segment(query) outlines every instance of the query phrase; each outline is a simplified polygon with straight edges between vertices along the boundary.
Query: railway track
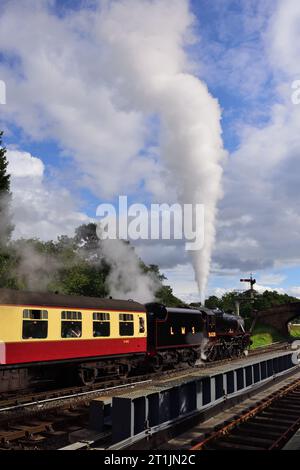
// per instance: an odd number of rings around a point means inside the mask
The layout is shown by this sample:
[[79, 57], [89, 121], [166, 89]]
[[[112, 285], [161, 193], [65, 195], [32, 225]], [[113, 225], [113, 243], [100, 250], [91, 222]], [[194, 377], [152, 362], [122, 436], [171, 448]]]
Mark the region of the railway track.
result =
[[215, 428], [213, 432], [199, 441], [194, 441], [190, 451], [207, 450], [280, 450], [292, 436], [300, 427], [300, 378], [283, 387], [255, 405], [246, 409], [232, 419]]
[[[172, 370], [167, 370], [159, 373], [147, 374], [127, 378], [125, 384], [123, 379], [114, 378], [90, 386], [72, 387], [6, 398], [0, 402], [0, 449], [36, 449], [59, 448], [69, 443], [68, 438], [69, 434], [88, 425], [88, 419], [89, 403], [91, 399], [108, 394], [113, 390], [120, 389], [121, 394], [126, 388], [139, 387], [157, 378], [175, 378], [183, 373], [193, 372], [196, 368], [188, 367]], [[270, 348], [264, 348], [251, 352], [250, 355], [260, 355], [277, 349], [282, 350], [287, 345], [277, 344]], [[198, 365], [197, 368], [212, 368], [228, 363], [231, 359]]]
[[[132, 387], [137, 385], [141, 386], [145, 384], [145, 380], [125, 385], [108, 387], [94, 391], [84, 392], [80, 394], [60, 396], [59, 398], [46, 399], [38, 402], [38, 406], [33, 411], [27, 407], [25, 409], [28, 413], [24, 413], [24, 407], [21, 414], [18, 412], [23, 405], [17, 405], [9, 408], [9, 411], [16, 411], [16, 413], [2, 417], [0, 424], [0, 449], [15, 449], [37, 448], [41, 449], [49, 447], [56, 448], [55, 441], [59, 442], [58, 447], [68, 443], [68, 437], [70, 433], [87, 426], [89, 414], [89, 405], [90, 399], [100, 394], [108, 393], [119, 389], [124, 392], [126, 388]], [[47, 407], [46, 406], [53, 403], [60, 406]]]
[[[58, 400], [63, 400], [70, 399], [77, 396], [82, 396], [104, 391], [113, 387], [131, 385], [138, 381], [141, 382], [151, 380], [166, 375], [175, 376], [183, 370], [190, 369], [185, 366], [180, 368], [162, 371], [162, 372], [142, 374], [126, 378], [127, 379], [112, 377], [107, 380], [98, 382], [92, 385], [86, 386], [80, 386], [66, 387], [58, 389], [47, 390], [39, 392], [35, 391], [28, 393], [25, 390], [20, 393], [11, 395], [9, 394], [3, 397], [0, 396], [0, 424], [1, 422], [1, 416], [10, 411], [32, 407], [41, 405], [43, 403], [49, 403]], [[289, 347], [289, 343], [285, 342], [280, 342], [264, 347], [260, 347], [249, 351], [249, 356], [259, 355], [273, 351], [285, 349]], [[229, 358], [212, 362], [198, 364], [196, 368], [208, 368], [217, 367], [235, 360], [237, 358]], [[192, 371], [194, 368], [190, 367]]]
[[62, 410], [58, 413], [54, 411], [46, 416], [42, 416], [38, 419], [27, 419], [14, 423], [10, 423], [4, 428], [0, 430], [0, 450], [14, 450], [58, 448], [56, 447], [68, 442], [68, 437], [69, 433], [78, 429], [85, 425], [87, 421], [87, 409], [79, 408]]

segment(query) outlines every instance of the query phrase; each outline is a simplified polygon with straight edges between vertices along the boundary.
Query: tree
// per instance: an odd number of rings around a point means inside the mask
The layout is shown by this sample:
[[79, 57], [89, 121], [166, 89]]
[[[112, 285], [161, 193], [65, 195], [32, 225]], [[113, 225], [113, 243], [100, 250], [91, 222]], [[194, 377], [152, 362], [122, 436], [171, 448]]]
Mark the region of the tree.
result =
[[11, 224], [10, 201], [11, 203], [10, 182], [10, 176], [7, 171], [8, 163], [6, 155], [6, 148], [2, 146], [2, 141], [3, 133], [4, 132], [0, 131], [0, 243], [2, 246], [6, 244], [10, 237], [13, 230], [13, 225]]
[[156, 293], [156, 300], [161, 303], [167, 306], [168, 307], [187, 307], [187, 305], [181, 300], [175, 296], [174, 295], [171, 287], [166, 285], [164, 285], [160, 287]]
[[101, 266], [96, 266], [83, 260], [71, 266], [60, 271], [59, 274], [59, 278], [57, 284], [53, 283], [49, 290], [58, 291], [66, 294], [99, 297], [106, 297], [109, 293], [106, 287], [105, 281], [106, 279], [106, 273], [103, 271]]
[[205, 307], [212, 309], [215, 308], [220, 308], [221, 304], [221, 300], [216, 296], [213, 295], [206, 299], [205, 303]]
[[2, 146], [2, 143], [3, 131], [0, 131], [0, 194], [6, 193], [9, 194], [10, 190], [10, 176], [7, 172], [8, 160], [7, 162], [6, 153], [6, 148]]
[[[274, 306], [299, 301], [297, 298], [285, 294], [281, 294], [276, 291], [269, 291], [267, 290], [262, 293], [255, 292], [255, 295], [253, 301], [250, 300], [249, 291], [244, 292], [238, 296], [240, 303], [240, 315], [246, 319], [251, 319], [253, 310], [259, 311], [274, 307]], [[208, 297], [204, 305], [209, 308], [218, 307], [227, 312], [231, 311], [235, 311], [235, 302], [237, 298], [237, 294], [234, 291], [225, 293], [220, 299], [215, 296]]]
[[78, 246], [85, 249], [86, 250], [97, 250], [99, 247], [99, 239], [97, 233], [97, 225], [94, 223], [89, 223], [87, 224], [83, 224], [77, 228], [76, 227], [74, 240]]

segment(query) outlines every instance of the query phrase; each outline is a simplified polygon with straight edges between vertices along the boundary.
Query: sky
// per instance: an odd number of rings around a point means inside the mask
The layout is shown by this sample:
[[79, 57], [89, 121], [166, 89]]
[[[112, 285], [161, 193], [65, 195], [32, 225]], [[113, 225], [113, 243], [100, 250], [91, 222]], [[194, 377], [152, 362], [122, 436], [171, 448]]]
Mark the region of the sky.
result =
[[[211, 261], [206, 295], [221, 295], [228, 290], [245, 288], [238, 280], [253, 273], [259, 290], [273, 289], [300, 297], [300, 187], [298, 180], [300, 165], [300, 105], [292, 101], [293, 83], [300, 78], [300, 4], [298, 0], [213, 0], [55, 0], [0, 0], [0, 79], [6, 83], [6, 104], [0, 104], [0, 129], [4, 129], [12, 183], [15, 237], [38, 237], [44, 240], [53, 239], [62, 234], [72, 235], [74, 228], [95, 218], [97, 206], [103, 202], [116, 202], [118, 195], [126, 194], [132, 203], [175, 202], [177, 188], [195, 188], [199, 181], [199, 193], [204, 200], [213, 190], [211, 252], [202, 263]], [[199, 299], [192, 260], [180, 241], [136, 242], [136, 250], [145, 262], [159, 265], [176, 295], [187, 301]], [[195, 110], [198, 124], [215, 126], [216, 145], [208, 142], [217, 152], [201, 158], [194, 168], [176, 167], [180, 158], [170, 160], [169, 149], [176, 153], [176, 143], [170, 134], [178, 135]], [[161, 81], [170, 76], [190, 85], [180, 97], [168, 85], [163, 93], [154, 79], [159, 75]], [[216, 173], [203, 172], [210, 162], [209, 158], [215, 159]], [[199, 109], [188, 95], [194, 85], [199, 102]], [[206, 100], [202, 110], [198, 90]], [[167, 134], [173, 147], [162, 143]], [[173, 129], [167, 128], [173, 118]]]

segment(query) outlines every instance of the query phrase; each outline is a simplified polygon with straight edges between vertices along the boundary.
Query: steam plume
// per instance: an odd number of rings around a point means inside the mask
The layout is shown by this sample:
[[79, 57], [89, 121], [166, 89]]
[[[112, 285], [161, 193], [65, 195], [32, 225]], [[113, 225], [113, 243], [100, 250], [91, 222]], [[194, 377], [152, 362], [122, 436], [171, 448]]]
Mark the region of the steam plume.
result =
[[157, 280], [148, 273], [143, 273], [139, 264], [139, 260], [133, 249], [122, 241], [118, 240], [103, 240], [101, 243], [101, 253], [110, 267], [110, 273], [106, 281], [110, 295], [115, 298], [119, 298], [132, 299], [143, 303], [153, 301], [155, 297], [155, 293], [160, 286]]
[[[124, 101], [124, 96], [128, 99], [128, 103], [121, 102], [130, 108], [139, 109], [146, 113], [158, 115], [161, 123], [161, 147], [162, 155], [173, 177], [173, 182], [177, 189], [178, 198], [181, 203], [205, 204], [204, 248], [200, 251], [192, 252], [192, 259], [201, 298], [203, 302], [208, 278], [215, 233], [216, 206], [221, 194], [221, 178], [222, 174], [221, 161], [225, 154], [222, 143], [220, 122], [221, 114], [218, 102], [212, 97], [204, 83], [188, 72], [190, 67], [187, 62], [184, 49], [193, 19], [189, 11], [189, 2], [182, 0], [173, 0], [171, 9], [169, 0], [150, 1], [146, 0], [128, 0], [121, 2], [112, 2], [102, 13], [102, 20], [99, 24], [99, 35], [110, 47], [109, 64], [114, 64], [115, 86]], [[141, 24], [140, 17], [147, 18]]]
[[51, 284], [55, 279], [59, 271], [64, 266], [62, 261], [50, 254], [42, 253], [38, 251], [34, 243], [24, 240], [17, 240], [13, 246], [18, 259], [18, 263], [13, 273], [12, 273], [25, 288], [31, 291], [35, 291], [46, 292]]

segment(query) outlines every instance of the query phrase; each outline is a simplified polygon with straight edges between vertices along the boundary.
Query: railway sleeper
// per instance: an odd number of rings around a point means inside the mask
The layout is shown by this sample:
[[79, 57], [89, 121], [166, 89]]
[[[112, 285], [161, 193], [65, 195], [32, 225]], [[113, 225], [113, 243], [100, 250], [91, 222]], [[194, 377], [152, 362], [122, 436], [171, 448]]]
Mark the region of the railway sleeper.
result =
[[268, 418], [270, 417], [264, 417], [256, 416], [258, 417], [254, 417], [252, 421], [251, 419], [251, 423], [255, 423], [268, 425], [268, 426], [272, 427], [276, 426], [276, 428], [280, 429], [286, 429], [287, 427], [290, 423], [283, 422], [273, 418], [273, 419]]
[[285, 413], [281, 413], [280, 411], [275, 413], [274, 411], [264, 411], [258, 416], [271, 419], [272, 421], [276, 420], [283, 424], [290, 425], [294, 423], [297, 418], [297, 417], [294, 416], [294, 419], [288, 417]]
[[291, 416], [295, 416], [296, 411], [300, 411], [300, 408], [296, 408], [291, 406], [284, 406], [276, 407], [278, 406], [273, 406], [269, 408], [268, 409], [272, 412], [277, 413], [278, 411], [279, 410], [286, 415]]
[[263, 449], [268, 448], [274, 441], [274, 439], [263, 438], [259, 437], [252, 436], [249, 440], [249, 436], [245, 436], [241, 435], [236, 431], [226, 437], [226, 441], [231, 443], [232, 442], [238, 444], [244, 444], [248, 445], [249, 441], [254, 444], [256, 445], [254, 446], [260, 447]]
[[[272, 423], [260, 422], [258, 421], [260, 420], [255, 421], [253, 420], [255, 419], [256, 420], [256, 418], [249, 420], [245, 425], [244, 423], [243, 428], [246, 427], [250, 429], [260, 429], [265, 431], [263, 432], [267, 432], [270, 430], [274, 430], [274, 426]], [[286, 429], [286, 426], [285, 425], [279, 426], [277, 424], [276, 428], [281, 435], [280, 429], [282, 430]]]
[[238, 430], [239, 434], [244, 435], [256, 437], [263, 437], [268, 436], [276, 438], [282, 435], [281, 431], [272, 430], [270, 429], [267, 431], [264, 429], [259, 428], [259, 426], [255, 427], [254, 425], [253, 427], [247, 426], [243, 426], [238, 428]]
[[299, 404], [299, 400], [300, 396], [292, 396], [294, 395], [286, 397], [281, 398], [280, 402], [288, 402], [292, 403]]
[[277, 405], [279, 406], [287, 406], [292, 407], [296, 410], [300, 410], [300, 403], [299, 405], [300, 400], [299, 398], [295, 400], [290, 400], [286, 399], [286, 400], [282, 401]]
[[24, 435], [24, 431], [15, 431], [9, 430], [7, 431], [1, 431], [0, 436], [0, 443], [3, 444], [9, 444], [9, 442], [22, 438]]
[[24, 439], [20, 439], [18, 442], [22, 445], [32, 445], [46, 440], [47, 438], [47, 437], [40, 434], [30, 434]]
[[261, 450], [261, 448], [256, 446], [253, 446], [248, 443], [249, 444], [237, 444], [230, 442], [222, 440], [218, 440], [218, 441], [210, 443], [209, 445], [205, 446], [205, 449], [210, 450], [257, 450]]

